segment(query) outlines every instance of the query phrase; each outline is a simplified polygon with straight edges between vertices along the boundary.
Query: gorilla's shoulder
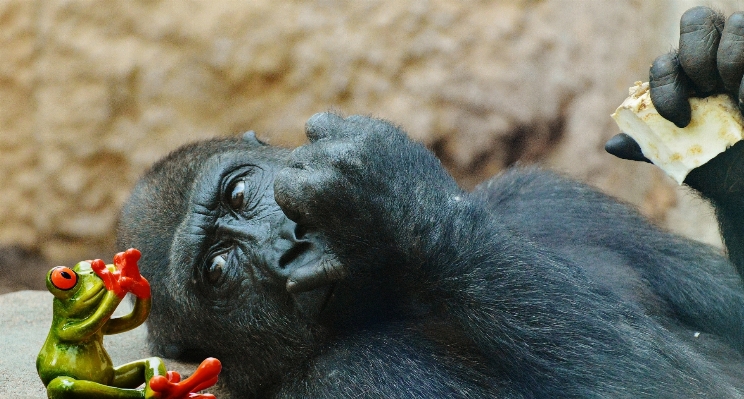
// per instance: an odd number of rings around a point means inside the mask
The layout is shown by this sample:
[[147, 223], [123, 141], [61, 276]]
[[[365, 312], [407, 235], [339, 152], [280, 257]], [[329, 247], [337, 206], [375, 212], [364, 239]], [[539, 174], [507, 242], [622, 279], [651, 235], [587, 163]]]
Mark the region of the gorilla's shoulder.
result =
[[517, 166], [509, 169], [480, 184], [474, 189], [473, 194], [483, 198], [494, 205], [505, 205], [519, 201], [525, 201], [529, 203], [533, 201], [548, 202], [576, 199], [613, 202], [617, 201], [586, 184], [572, 179], [553, 171], [546, 170], [535, 166]]

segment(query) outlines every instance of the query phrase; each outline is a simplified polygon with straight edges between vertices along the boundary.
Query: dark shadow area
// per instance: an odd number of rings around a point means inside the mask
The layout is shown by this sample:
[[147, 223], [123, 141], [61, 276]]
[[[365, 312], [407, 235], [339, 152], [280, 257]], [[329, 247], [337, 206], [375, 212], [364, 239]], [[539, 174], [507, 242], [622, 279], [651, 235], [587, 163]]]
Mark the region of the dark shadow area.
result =
[[53, 266], [38, 252], [17, 246], [2, 246], [0, 249], [0, 295], [10, 292], [22, 290], [46, 290], [45, 283], [45, 276], [48, 270]]

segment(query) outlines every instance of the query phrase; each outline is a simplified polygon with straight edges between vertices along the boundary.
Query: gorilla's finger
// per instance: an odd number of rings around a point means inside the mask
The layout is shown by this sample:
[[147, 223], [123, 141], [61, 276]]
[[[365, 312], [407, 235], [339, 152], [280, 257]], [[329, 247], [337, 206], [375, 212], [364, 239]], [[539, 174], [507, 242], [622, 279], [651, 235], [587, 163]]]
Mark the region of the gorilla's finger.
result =
[[650, 96], [654, 106], [661, 116], [671, 121], [680, 128], [688, 125], [691, 118], [691, 108], [688, 100], [690, 92], [689, 88], [690, 83], [681, 66], [677, 55], [673, 53], [669, 53], [657, 57], [650, 69], [649, 80]]
[[724, 17], [707, 7], [699, 6], [687, 10], [682, 16], [680, 22], [680, 42], [678, 56], [683, 69], [695, 85], [698, 91], [697, 95], [701, 97], [714, 93], [718, 89], [720, 81], [716, 60], [721, 33], [724, 27]]
[[274, 194], [275, 200], [287, 217], [293, 221], [299, 224], [307, 222], [309, 215], [309, 204], [314, 203], [320, 194], [324, 191], [328, 181], [330, 180], [328, 175], [329, 171], [315, 171], [311, 173], [304, 170], [292, 168], [284, 168], [275, 176], [274, 185]]
[[312, 143], [296, 148], [291, 154], [288, 161], [288, 166], [299, 169], [316, 171], [323, 168], [332, 167], [342, 171], [346, 171], [361, 168], [360, 160], [354, 156], [352, 147], [347, 141], [341, 140], [336, 140], [320, 143]]
[[717, 54], [717, 64], [720, 76], [727, 91], [732, 94], [737, 94], [739, 90], [741, 80], [744, 75], [744, 12], [738, 12], [731, 15], [728, 19], [722, 32]]
[[744, 78], [736, 95], [735, 96], [737, 99], [738, 107], [741, 113], [744, 114]]
[[625, 133], [619, 133], [606, 142], [605, 147], [606, 152], [619, 158], [629, 160], [646, 162], [651, 163], [649, 159], [644, 156], [640, 147], [634, 139]]
[[340, 133], [343, 120], [341, 116], [328, 112], [323, 113], [317, 113], [309, 118], [305, 125], [305, 129], [308, 139], [312, 142], [328, 137], [334, 137]]
[[316, 165], [322, 161], [322, 154], [318, 152], [313, 144], [308, 144], [296, 148], [291, 152], [287, 162], [287, 166], [294, 168], [303, 170], [311, 168], [311, 165]]
[[274, 194], [275, 200], [287, 217], [291, 220], [299, 224], [301, 220], [304, 212], [296, 207], [298, 202], [295, 198], [296, 184], [292, 184], [300, 174], [299, 170], [286, 168], [277, 173], [274, 182]]
[[347, 272], [344, 266], [333, 256], [327, 256], [316, 264], [301, 267], [293, 271], [288, 278], [286, 285], [287, 292], [296, 293], [311, 290], [334, 283], [341, 280], [346, 277]]

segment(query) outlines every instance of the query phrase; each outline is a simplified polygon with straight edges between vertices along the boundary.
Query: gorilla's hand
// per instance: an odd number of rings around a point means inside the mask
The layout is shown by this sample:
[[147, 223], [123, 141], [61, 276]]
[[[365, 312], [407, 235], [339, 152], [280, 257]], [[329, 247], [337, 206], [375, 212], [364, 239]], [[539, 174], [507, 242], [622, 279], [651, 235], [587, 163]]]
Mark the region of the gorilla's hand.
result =
[[[651, 99], [659, 114], [681, 128], [687, 126], [692, 118], [689, 97], [704, 97], [714, 94], [726, 93], [738, 100], [739, 108], [744, 114], [744, 87], [742, 79], [744, 75], [744, 12], [733, 13], [724, 23], [724, 16], [706, 7], [693, 7], [684, 13], [680, 21], [680, 43], [677, 51], [659, 56], [653, 63], [650, 69], [649, 83]], [[741, 146], [735, 146], [708, 163], [692, 171], [684, 182], [710, 198], [726, 194], [722, 190], [730, 191], [732, 184], [741, 185], [744, 181], [731, 183], [732, 176], [744, 176], [737, 171], [744, 172], [744, 163], [740, 161], [743, 155]], [[624, 159], [646, 161], [637, 143], [628, 135], [620, 133], [607, 142], [606, 149], [610, 153]]]
[[390, 263], [395, 256], [405, 257], [411, 235], [433, 223], [444, 207], [442, 199], [461, 190], [444, 170], [436, 157], [421, 145], [412, 141], [400, 130], [386, 121], [360, 116], [342, 117], [329, 112], [312, 116], [305, 125], [310, 143], [294, 150], [286, 168], [279, 172], [274, 183], [275, 199], [287, 216], [309, 231], [316, 231], [327, 237], [331, 249], [343, 264], [363, 264], [372, 267]]
[[728, 93], [737, 98], [741, 109], [741, 81], [744, 74], [744, 13], [734, 13], [724, 25], [724, 17], [708, 8], [700, 6], [690, 9], [683, 14], [680, 21], [680, 43], [678, 51], [659, 56], [651, 66], [649, 80], [652, 100], [659, 114], [682, 128], [690, 122], [691, 110], [688, 98], [692, 96], [703, 97], [724, 92]]

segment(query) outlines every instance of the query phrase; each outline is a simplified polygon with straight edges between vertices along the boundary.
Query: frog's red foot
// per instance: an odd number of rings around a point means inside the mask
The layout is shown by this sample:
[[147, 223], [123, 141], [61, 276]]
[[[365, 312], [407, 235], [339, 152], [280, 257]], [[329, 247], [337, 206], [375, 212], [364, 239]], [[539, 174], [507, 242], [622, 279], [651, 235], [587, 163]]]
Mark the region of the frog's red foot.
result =
[[114, 257], [114, 263], [119, 273], [119, 283], [122, 289], [127, 292], [131, 292], [139, 298], [150, 298], [150, 283], [140, 274], [137, 263], [141, 256], [140, 251], [134, 248], [130, 248], [124, 252], [117, 253]]
[[204, 394], [190, 393], [188, 396], [189, 399], [215, 399], [217, 398], [213, 395], [208, 393]]
[[203, 361], [192, 375], [181, 382], [179, 374], [174, 372], [169, 372], [167, 376], [155, 376], [150, 379], [149, 386], [156, 394], [159, 399], [214, 399], [215, 397], [210, 394], [200, 394], [196, 392], [206, 389], [212, 386], [217, 382], [218, 376], [221, 370], [221, 364], [219, 360], [215, 358], [208, 358]]
[[166, 375], [167, 381], [172, 383], [176, 383], [180, 382], [181, 378], [180, 374], [176, 371], [170, 370], [172, 371], [167, 371]]
[[100, 259], [96, 259], [90, 262], [92, 270], [101, 278], [105, 285], [106, 289], [115, 293], [118, 297], [123, 298], [127, 292], [120, 286], [120, 278], [118, 271], [113, 272], [109, 270], [104, 262]]

